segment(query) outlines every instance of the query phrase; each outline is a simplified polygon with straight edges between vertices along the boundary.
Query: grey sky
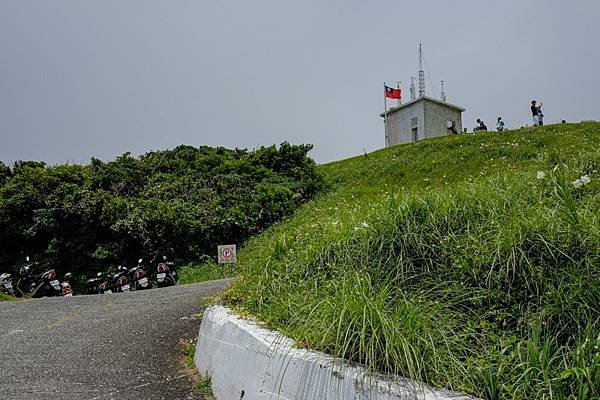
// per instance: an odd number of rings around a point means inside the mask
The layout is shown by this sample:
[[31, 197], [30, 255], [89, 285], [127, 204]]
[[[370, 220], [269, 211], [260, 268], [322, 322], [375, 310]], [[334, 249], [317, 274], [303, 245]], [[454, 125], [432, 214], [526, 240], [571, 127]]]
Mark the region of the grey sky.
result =
[[416, 75], [418, 42], [423, 42], [426, 64], [427, 94], [439, 98], [440, 80], [445, 80], [448, 101], [465, 107], [464, 125], [471, 128], [479, 116], [491, 127], [500, 114], [511, 128], [529, 123], [529, 100], [543, 100], [546, 123], [562, 120], [600, 119], [598, 70], [600, 55], [600, 0], [560, 1], [556, 0], [456, 1], [248, 1], [0, 0], [0, 160], [8, 163], [20, 158], [52, 162], [88, 162], [91, 155], [107, 160], [127, 151], [137, 155], [150, 150], [171, 148], [179, 144], [253, 147], [286, 141], [315, 144], [312, 156], [319, 162], [333, 161], [384, 146], [383, 124], [378, 115], [383, 109], [382, 82], [401, 80], [407, 96], [409, 75]]

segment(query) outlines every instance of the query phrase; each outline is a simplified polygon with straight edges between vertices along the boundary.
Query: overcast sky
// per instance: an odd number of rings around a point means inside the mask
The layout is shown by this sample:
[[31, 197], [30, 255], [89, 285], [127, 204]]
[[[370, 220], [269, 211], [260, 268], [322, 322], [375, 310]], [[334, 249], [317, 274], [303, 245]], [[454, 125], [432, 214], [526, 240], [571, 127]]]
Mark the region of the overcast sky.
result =
[[383, 109], [383, 82], [402, 81], [407, 96], [409, 76], [416, 76], [418, 43], [422, 41], [426, 63], [427, 95], [439, 98], [440, 80], [444, 79], [448, 100], [467, 109], [463, 116], [464, 126], [473, 127], [478, 116], [492, 127], [497, 116], [502, 116], [510, 128], [530, 123], [529, 104], [532, 99], [543, 100], [546, 123], [599, 118], [600, 0], [411, 1], [365, 1], [303, 0], [237, 1], [131, 0], [65, 1], [0, 0], [0, 159], [6, 163], [19, 159], [87, 163], [92, 155], [108, 161], [127, 151], [136, 155], [181, 144], [253, 148], [288, 141], [292, 143], [312, 143], [316, 147], [311, 154], [319, 163], [345, 158], [384, 146], [383, 122], [378, 115]]

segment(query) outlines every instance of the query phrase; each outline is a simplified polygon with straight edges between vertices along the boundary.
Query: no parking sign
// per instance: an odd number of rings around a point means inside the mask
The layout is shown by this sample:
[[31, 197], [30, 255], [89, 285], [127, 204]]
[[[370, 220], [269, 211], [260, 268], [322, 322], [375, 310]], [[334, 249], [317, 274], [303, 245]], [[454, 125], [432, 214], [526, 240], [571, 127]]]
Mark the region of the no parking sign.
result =
[[218, 248], [218, 263], [235, 263], [236, 261], [236, 245], [234, 244], [232, 245], [219, 245]]

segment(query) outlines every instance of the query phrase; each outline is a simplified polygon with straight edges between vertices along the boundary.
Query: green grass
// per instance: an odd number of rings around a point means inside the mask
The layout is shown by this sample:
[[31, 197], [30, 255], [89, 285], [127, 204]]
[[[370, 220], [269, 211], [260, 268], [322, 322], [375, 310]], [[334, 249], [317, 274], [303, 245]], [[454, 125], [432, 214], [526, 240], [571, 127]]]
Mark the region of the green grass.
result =
[[230, 264], [205, 263], [198, 265], [191, 265], [183, 266], [179, 271], [180, 276], [179, 283], [182, 284], [201, 282], [235, 276], [237, 271], [234, 265]]
[[211, 377], [200, 377], [198, 382], [196, 385], [196, 391], [200, 394], [206, 398], [206, 400], [213, 399], [214, 399], [212, 389]]
[[180, 339], [180, 347], [185, 359], [185, 365], [188, 370], [194, 371], [195, 377], [195, 389], [197, 393], [201, 395], [207, 400], [214, 399], [212, 391], [211, 381], [210, 377], [202, 376], [197, 371], [194, 359], [196, 348], [196, 340], [191, 340]]
[[179, 343], [181, 351], [185, 358], [185, 366], [191, 370], [195, 370], [196, 368], [194, 359], [196, 347], [196, 342], [193, 340], [180, 339]]
[[3, 293], [0, 293], [0, 301], [12, 301], [17, 299], [13, 296], [8, 295]]
[[[241, 276], [224, 295], [224, 301], [241, 312], [252, 314], [306, 346], [360, 363], [370, 370], [401, 375], [491, 399], [592, 399], [600, 395], [600, 123], [556, 125], [497, 133], [452, 136], [398, 146], [318, 167], [331, 185], [329, 191], [299, 209], [294, 216], [249, 241], [239, 253], [237, 271]], [[586, 174], [592, 181], [577, 189], [572, 182]], [[544, 179], [537, 179], [538, 170], [545, 173]]]

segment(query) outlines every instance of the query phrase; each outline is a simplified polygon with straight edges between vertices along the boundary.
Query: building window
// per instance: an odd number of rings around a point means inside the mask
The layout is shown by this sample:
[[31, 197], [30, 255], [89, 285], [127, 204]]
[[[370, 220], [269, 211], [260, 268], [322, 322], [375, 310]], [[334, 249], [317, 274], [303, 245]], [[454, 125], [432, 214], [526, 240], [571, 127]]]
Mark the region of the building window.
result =
[[412, 118], [411, 119], [411, 126], [412, 140], [413, 142], [419, 140], [418, 135], [418, 118], [416, 117]]

